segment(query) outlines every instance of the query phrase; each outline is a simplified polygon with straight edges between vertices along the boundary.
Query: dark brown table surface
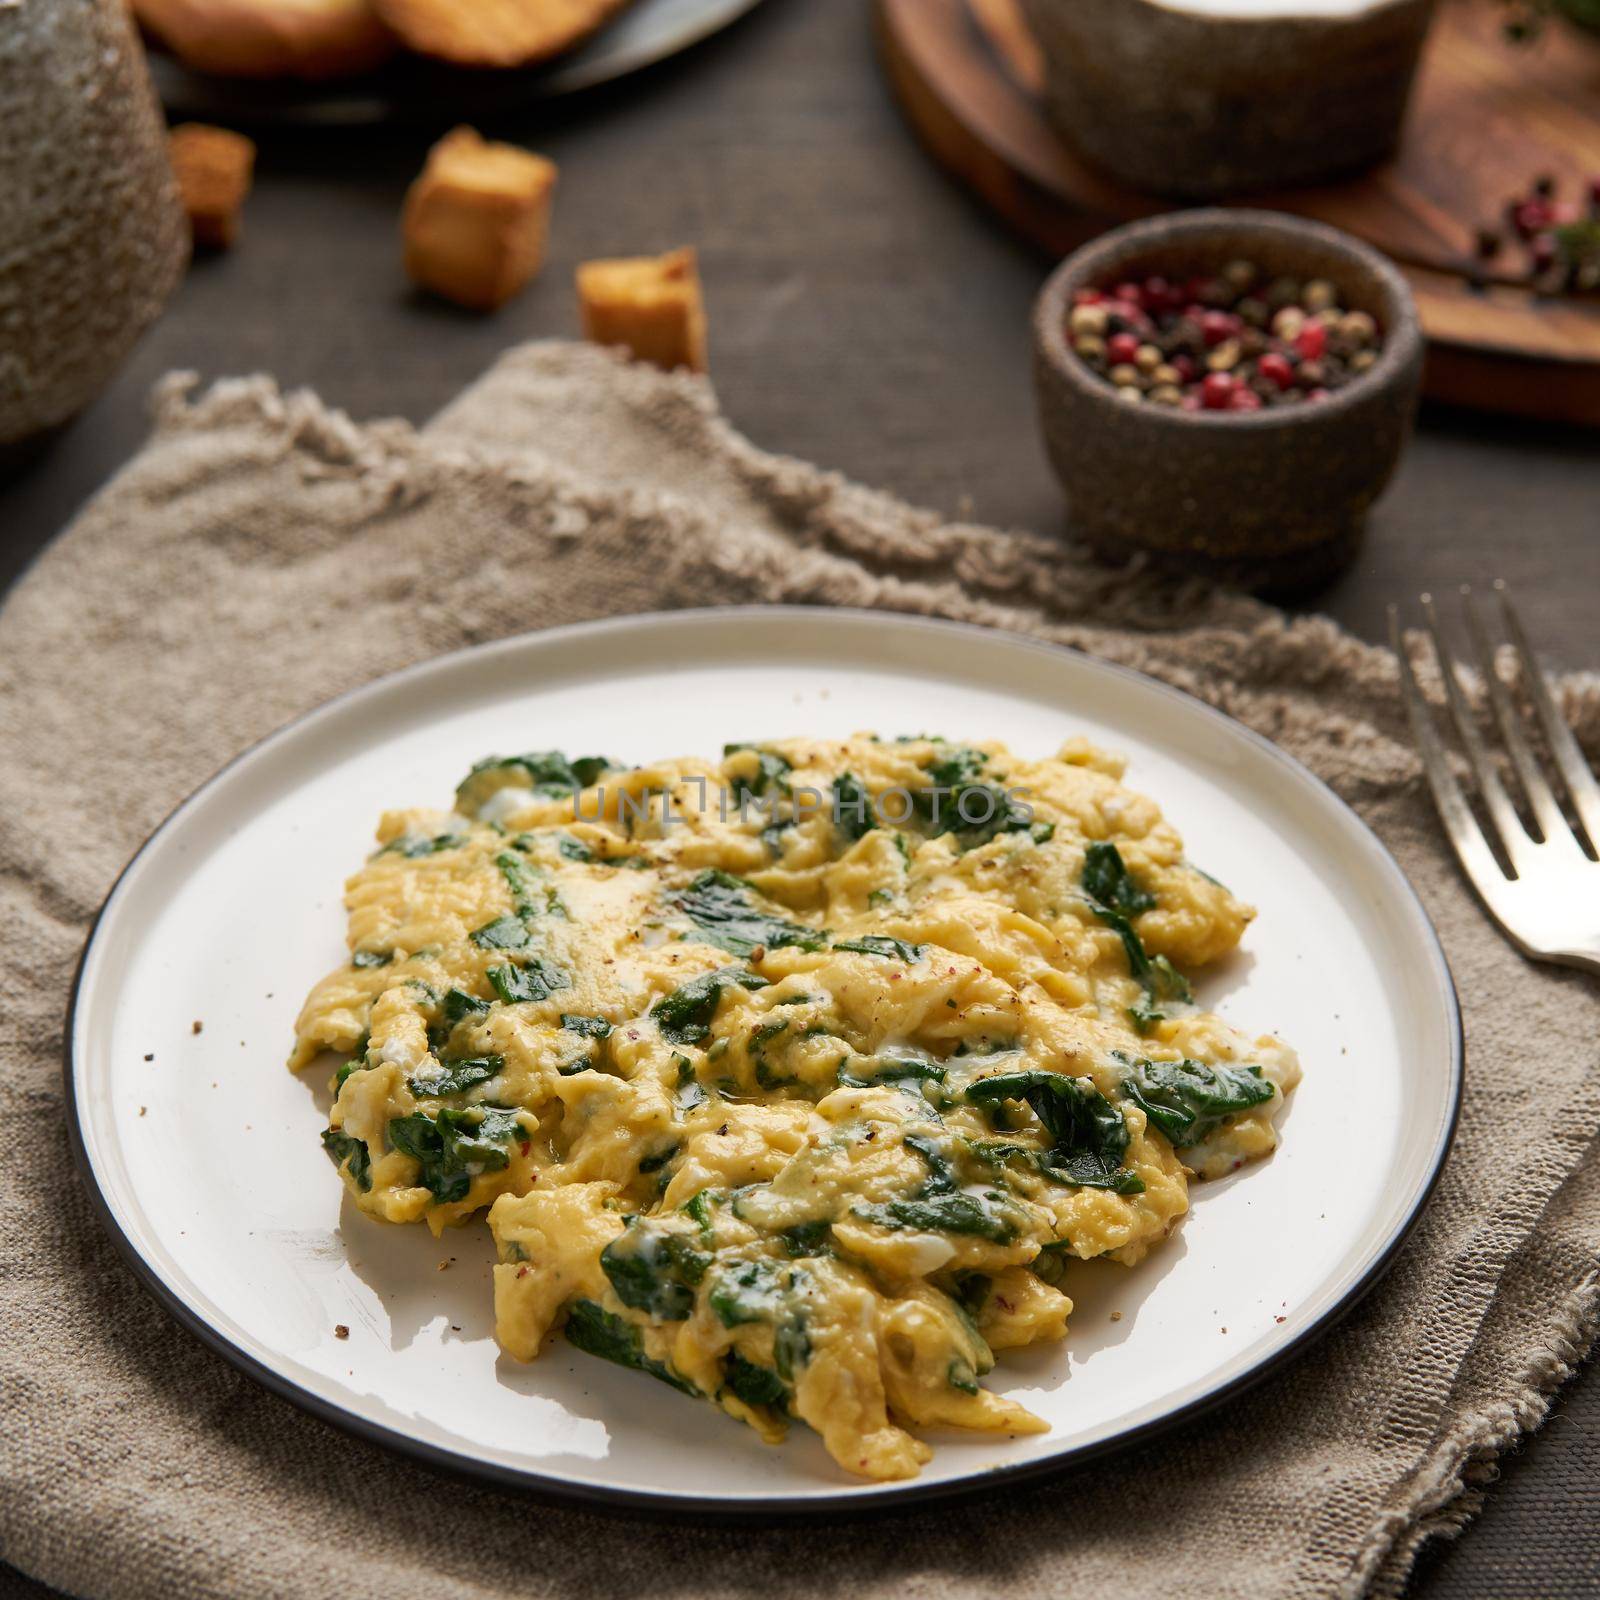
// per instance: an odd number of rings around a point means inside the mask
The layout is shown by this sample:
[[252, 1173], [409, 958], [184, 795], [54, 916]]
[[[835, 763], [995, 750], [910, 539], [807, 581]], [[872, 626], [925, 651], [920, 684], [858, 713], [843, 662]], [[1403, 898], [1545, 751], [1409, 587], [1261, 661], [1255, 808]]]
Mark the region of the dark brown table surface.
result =
[[[1038, 531], [1061, 527], [1062, 508], [1037, 443], [1029, 381], [1028, 308], [1049, 263], [1007, 236], [931, 166], [905, 130], [877, 71], [866, 7], [843, 0], [771, 0], [744, 22], [683, 58], [622, 85], [489, 130], [536, 147], [561, 163], [550, 263], [541, 281], [495, 318], [472, 317], [412, 293], [400, 272], [396, 218], [434, 128], [265, 132], [243, 240], [234, 254], [202, 261], [109, 392], [20, 478], [0, 488], [0, 588], [4, 588], [141, 442], [150, 384], [170, 368], [193, 368], [206, 377], [267, 370], [287, 386], [308, 385], [358, 418], [392, 415], [423, 421], [516, 340], [577, 333], [570, 271], [581, 258], [698, 245], [710, 304], [714, 377], [729, 417], [759, 444], [822, 463], [945, 512]], [[1386, 602], [1501, 577], [1512, 583], [1554, 664], [1600, 666], [1600, 436], [1428, 411], [1357, 567], [1314, 603], [1363, 636], [1381, 638]], [[1557, 1400], [1543, 1431], [1509, 1459], [1480, 1519], [1464, 1538], [1425, 1555], [1410, 1592], [1423, 1598], [1600, 1594], [1600, 1381], [1592, 1362]], [[46, 1593], [0, 1567], [0, 1595]]]

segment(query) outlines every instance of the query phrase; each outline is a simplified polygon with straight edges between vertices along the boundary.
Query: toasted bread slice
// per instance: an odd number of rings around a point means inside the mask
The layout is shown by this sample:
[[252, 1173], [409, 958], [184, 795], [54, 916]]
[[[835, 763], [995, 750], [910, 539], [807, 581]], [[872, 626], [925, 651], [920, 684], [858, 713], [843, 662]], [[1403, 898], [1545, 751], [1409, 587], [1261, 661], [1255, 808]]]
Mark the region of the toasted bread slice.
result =
[[686, 247], [658, 257], [592, 260], [577, 269], [577, 288], [585, 337], [599, 344], [625, 347], [634, 357], [669, 370], [680, 366], [698, 372], [706, 369], [706, 322], [695, 251]]
[[627, 0], [453, 0], [373, 0], [381, 17], [413, 51], [460, 65], [490, 67], [521, 67], [559, 55], [593, 34], [627, 6]]
[[190, 220], [196, 246], [224, 250], [235, 242], [239, 229], [239, 213], [250, 187], [256, 150], [252, 141], [236, 132], [203, 124], [189, 123], [176, 126], [169, 132], [169, 153], [186, 213]]
[[378, 17], [371, 0], [131, 0], [133, 11], [140, 24], [183, 64], [199, 72], [250, 78], [291, 77], [322, 79], [359, 74], [375, 67], [395, 51], [398, 42]]
[[512, 145], [487, 142], [471, 127], [458, 127], [432, 148], [423, 171], [408, 191], [403, 220], [406, 271], [415, 282], [448, 299], [472, 309], [493, 311], [512, 297], [542, 268], [557, 171], [552, 162]]

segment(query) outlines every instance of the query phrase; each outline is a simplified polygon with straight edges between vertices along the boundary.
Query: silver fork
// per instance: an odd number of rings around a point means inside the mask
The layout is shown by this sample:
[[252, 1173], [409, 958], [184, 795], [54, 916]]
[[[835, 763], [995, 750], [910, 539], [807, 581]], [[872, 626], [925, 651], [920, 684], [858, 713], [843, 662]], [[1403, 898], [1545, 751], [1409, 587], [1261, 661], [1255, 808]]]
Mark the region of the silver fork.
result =
[[[1510, 868], [1509, 874], [1496, 857], [1456, 777], [1405, 648], [1396, 607], [1388, 607], [1389, 627], [1413, 734], [1444, 826], [1463, 868], [1492, 917], [1528, 957], [1600, 972], [1600, 864], [1585, 852], [1535, 754], [1521, 712], [1496, 669], [1495, 654], [1474, 596], [1462, 587], [1467, 626], [1499, 732], [1535, 826], [1528, 829], [1508, 793], [1459, 682], [1457, 665], [1442, 637], [1432, 595], [1421, 598], [1449, 708], [1484, 809]], [[1516, 654], [1522, 680], [1569, 801], [1592, 846], [1600, 850], [1600, 787], [1555, 703], [1503, 583], [1494, 584], [1505, 633]]]

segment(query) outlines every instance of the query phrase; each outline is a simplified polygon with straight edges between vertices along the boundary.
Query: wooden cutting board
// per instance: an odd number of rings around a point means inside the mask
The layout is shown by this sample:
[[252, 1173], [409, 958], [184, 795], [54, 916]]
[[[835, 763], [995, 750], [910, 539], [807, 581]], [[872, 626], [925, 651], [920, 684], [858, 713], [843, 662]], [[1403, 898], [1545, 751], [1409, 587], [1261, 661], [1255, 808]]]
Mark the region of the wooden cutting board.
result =
[[[1476, 229], [1501, 225], [1507, 200], [1526, 193], [1537, 175], [1554, 176], [1564, 197], [1577, 197], [1600, 171], [1600, 40], [1554, 23], [1532, 47], [1513, 47], [1501, 37], [1498, 9], [1482, 0], [1444, 0], [1428, 44], [1403, 144], [1395, 160], [1353, 180], [1286, 193], [1251, 195], [1238, 203], [1290, 211], [1334, 224], [1366, 239], [1401, 263], [1414, 289], [1430, 346], [1425, 389], [1432, 399], [1478, 408], [1600, 427], [1600, 296], [1541, 297], [1514, 281], [1521, 251], [1505, 248], [1500, 280], [1478, 288], [1469, 280]], [[1042, 98], [1043, 62], [1015, 0], [875, 0], [885, 66], [909, 119], [931, 153], [1004, 219], [1057, 257], [1115, 223], [1171, 209], [1175, 203], [1122, 187], [1085, 164], [1046, 121]]]

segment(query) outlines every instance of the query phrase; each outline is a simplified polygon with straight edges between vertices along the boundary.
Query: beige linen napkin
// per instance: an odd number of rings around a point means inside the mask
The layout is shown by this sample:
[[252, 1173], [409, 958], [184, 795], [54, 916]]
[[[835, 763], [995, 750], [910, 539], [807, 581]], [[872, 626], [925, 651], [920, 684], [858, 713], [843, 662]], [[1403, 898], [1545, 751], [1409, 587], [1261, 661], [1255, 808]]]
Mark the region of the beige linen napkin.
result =
[[[1547, 1395], [1594, 1336], [1600, 1208], [1600, 988], [1582, 975], [1526, 964], [1487, 924], [1447, 856], [1401, 722], [1393, 660], [1320, 620], [1293, 621], [1254, 601], [1104, 573], [1052, 541], [953, 524], [751, 445], [728, 428], [703, 382], [625, 366], [592, 349], [543, 343], [516, 350], [427, 429], [360, 425], [261, 379], [162, 389], [154, 439], [47, 553], [0, 613], [0, 1095], [7, 1146], [0, 1172], [5, 1288], [0, 1300], [0, 1555], [38, 1578], [87, 1597], [553, 1596], [928, 1596], [1316, 1596], [1395, 1591], [1422, 1536], [1463, 1518], [1480, 1465], [1541, 1417]], [[171, 806], [235, 753], [298, 711], [391, 669], [476, 640], [605, 614], [719, 601], [871, 605], [993, 624], [1079, 647], [1189, 690], [1278, 741], [1338, 789], [1396, 853], [1438, 923], [1462, 993], [1468, 1044], [1467, 1094], [1456, 1149], [1433, 1201], [1386, 1282], [1308, 1358], [1202, 1421], [1124, 1455], [997, 1498], [838, 1528], [719, 1529], [581, 1514], [445, 1478], [334, 1431], [260, 1389], [171, 1323], [120, 1264], [72, 1172], [63, 1118], [60, 1030], [74, 961], [90, 918], [119, 868]], [[1600, 683], [1565, 682], [1564, 703], [1591, 752], [1600, 749]]]

